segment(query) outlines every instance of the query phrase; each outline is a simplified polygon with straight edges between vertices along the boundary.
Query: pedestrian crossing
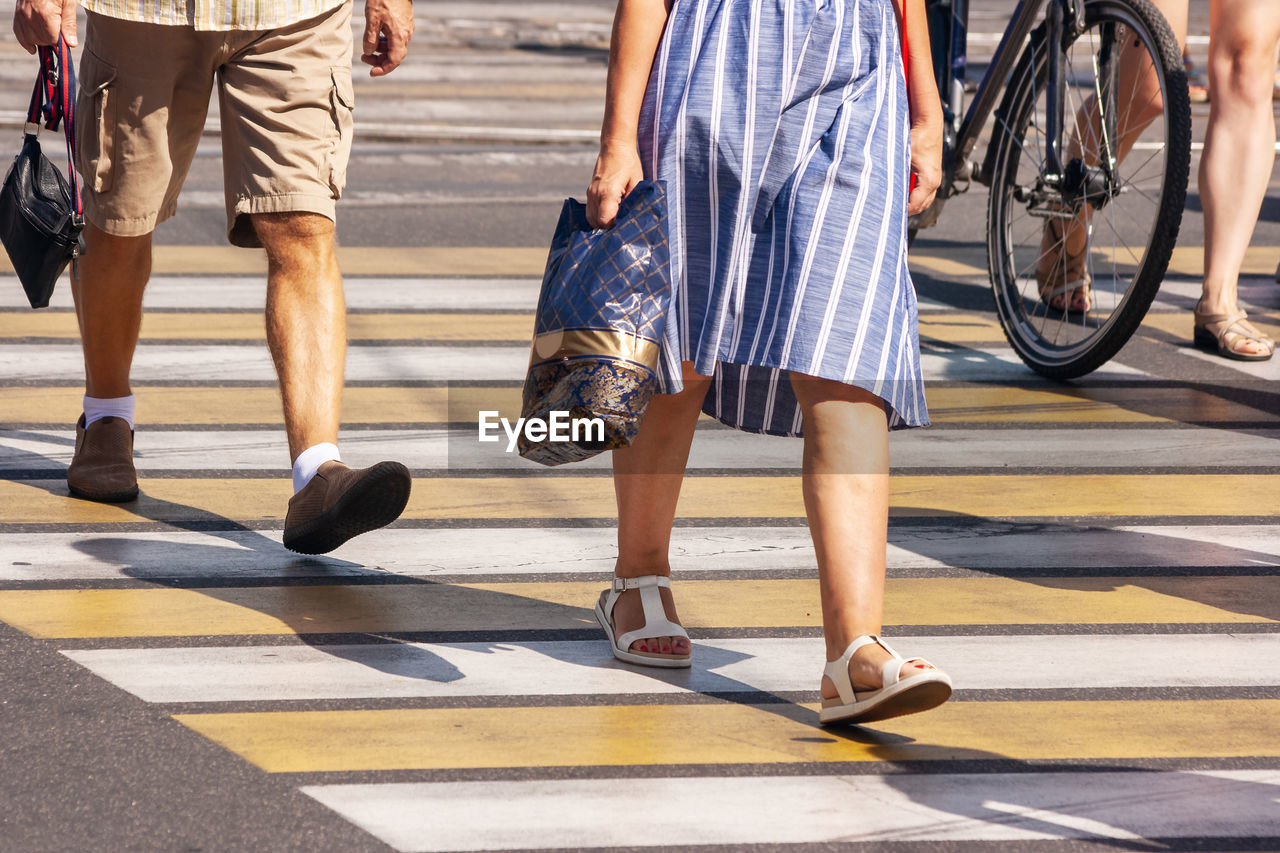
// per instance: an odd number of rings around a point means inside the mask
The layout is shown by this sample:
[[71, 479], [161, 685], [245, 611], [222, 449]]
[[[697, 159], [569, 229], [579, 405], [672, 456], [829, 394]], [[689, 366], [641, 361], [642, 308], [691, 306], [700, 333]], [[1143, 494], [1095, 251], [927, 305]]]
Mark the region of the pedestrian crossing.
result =
[[[139, 502], [111, 507], [68, 499], [62, 471], [72, 451], [82, 369], [66, 286], [47, 313], [26, 313], [14, 285], [0, 299], [0, 620], [170, 717], [190, 733], [287, 782], [390, 847], [403, 851], [822, 846], [1025, 850], [1047, 842], [1263, 849], [1280, 836], [1280, 490], [1275, 473], [1280, 407], [1253, 385], [1228, 390], [1192, 371], [1174, 378], [1123, 356], [1105, 372], [1068, 386], [1038, 381], [1010, 355], [990, 314], [924, 302], [921, 318], [933, 429], [894, 435], [886, 634], [897, 647], [947, 668], [959, 689], [942, 709], [865, 728], [818, 728], [815, 709], [822, 648], [816, 574], [797, 477], [800, 442], [741, 434], [701, 421], [673, 537], [676, 599], [695, 643], [693, 670], [641, 670], [614, 661], [590, 613], [615, 558], [607, 459], [546, 471], [475, 438], [479, 410], [516, 415], [542, 253], [531, 250], [347, 250], [350, 349], [342, 447], [353, 465], [397, 457], [414, 472], [413, 497], [402, 521], [314, 559], [288, 553], [278, 544], [289, 488], [278, 396], [261, 332], [262, 268], [253, 253], [170, 247], [159, 256], [137, 363]], [[1187, 332], [1176, 287], [1139, 333], [1154, 344]]]

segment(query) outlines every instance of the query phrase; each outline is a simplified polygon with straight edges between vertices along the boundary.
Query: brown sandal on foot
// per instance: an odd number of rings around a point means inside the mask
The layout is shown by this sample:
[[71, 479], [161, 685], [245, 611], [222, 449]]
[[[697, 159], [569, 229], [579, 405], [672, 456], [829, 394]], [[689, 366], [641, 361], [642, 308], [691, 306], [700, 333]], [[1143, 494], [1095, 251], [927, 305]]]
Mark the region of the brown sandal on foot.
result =
[[[1194, 345], [1215, 352], [1220, 356], [1227, 359], [1252, 362], [1269, 360], [1274, 353], [1275, 341], [1263, 334], [1247, 320], [1247, 312], [1238, 309], [1234, 312], [1218, 314], [1201, 313], [1197, 304], [1194, 314]], [[1234, 345], [1242, 341], [1253, 341], [1264, 346], [1267, 351], [1260, 353], [1250, 353], [1239, 350]]]
[[1040, 250], [1041, 254], [1036, 271], [1036, 276], [1040, 298], [1055, 311], [1070, 312], [1087, 312], [1091, 307], [1091, 278], [1087, 269], [1088, 253], [1086, 239], [1085, 250], [1075, 255], [1068, 253], [1065, 234], [1065, 220], [1049, 217], [1045, 222]]

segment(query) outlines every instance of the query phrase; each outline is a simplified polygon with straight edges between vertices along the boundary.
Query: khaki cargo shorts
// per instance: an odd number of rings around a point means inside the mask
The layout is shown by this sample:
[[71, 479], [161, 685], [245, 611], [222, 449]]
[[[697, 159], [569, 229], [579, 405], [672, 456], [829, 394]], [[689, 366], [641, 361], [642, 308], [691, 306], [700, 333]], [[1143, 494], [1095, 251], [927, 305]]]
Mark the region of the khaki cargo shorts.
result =
[[215, 83], [218, 89], [228, 238], [234, 246], [260, 247], [247, 213], [312, 212], [334, 219], [350, 153], [353, 121], [351, 2], [318, 17], [275, 30], [215, 32], [120, 20], [90, 12], [79, 73], [77, 140], [79, 170], [83, 176], [86, 219], [107, 233], [122, 236], [145, 235], [176, 212], [178, 196], [201, 137]]

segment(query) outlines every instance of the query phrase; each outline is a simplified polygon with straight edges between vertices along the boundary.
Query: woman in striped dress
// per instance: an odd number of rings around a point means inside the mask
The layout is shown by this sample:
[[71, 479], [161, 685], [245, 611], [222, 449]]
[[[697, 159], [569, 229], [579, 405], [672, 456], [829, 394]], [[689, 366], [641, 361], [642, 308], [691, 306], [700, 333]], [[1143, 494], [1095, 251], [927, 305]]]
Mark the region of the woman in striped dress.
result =
[[[921, 378], [915, 300], [906, 260], [906, 216], [927, 207], [940, 180], [941, 112], [931, 66], [922, 0], [620, 0], [615, 18], [601, 150], [588, 192], [588, 217], [597, 228], [611, 225], [620, 200], [644, 177], [665, 182], [669, 208], [674, 292], [659, 371], [663, 394], [654, 397], [634, 446], [614, 453], [614, 476], [619, 512], [619, 554], [614, 585], [602, 595], [595, 612], [619, 659], [654, 666], [690, 666], [691, 645], [678, 620], [668, 578], [670, 534], [691, 440], [700, 410], [739, 430], [804, 438], [803, 493], [818, 563], [828, 664], [821, 682], [824, 721], [867, 721], [925, 709], [943, 702], [951, 692], [948, 677], [921, 659], [901, 659], [880, 640], [888, 516], [888, 431], [928, 424]], [[903, 1], [910, 46], [906, 87], [899, 23]], [[907, 198], [910, 171], [919, 181]]]

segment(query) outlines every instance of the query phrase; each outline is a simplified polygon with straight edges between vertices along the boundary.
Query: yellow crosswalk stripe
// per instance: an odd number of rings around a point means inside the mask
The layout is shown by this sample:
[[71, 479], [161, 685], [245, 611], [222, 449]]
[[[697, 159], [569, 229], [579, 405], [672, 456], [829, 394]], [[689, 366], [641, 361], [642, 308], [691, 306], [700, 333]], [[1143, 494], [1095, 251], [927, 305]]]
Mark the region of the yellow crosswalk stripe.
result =
[[[398, 312], [350, 314], [347, 320], [349, 338], [355, 340], [496, 341], [527, 342], [531, 337], [535, 321], [532, 313], [509, 314]], [[152, 313], [144, 314], [141, 336], [143, 340], [259, 340], [265, 337], [264, 321], [260, 313], [180, 312]], [[974, 314], [924, 314], [920, 314], [920, 334], [924, 339], [953, 344], [998, 342], [1004, 340], [1000, 325], [989, 318]], [[0, 339], [33, 337], [78, 340], [79, 330], [75, 315], [68, 312], [40, 313], [0, 311]]]
[[[343, 272], [350, 275], [459, 276], [508, 276], [541, 277], [548, 252], [545, 247], [407, 247], [403, 246], [365, 247], [341, 246], [338, 251]], [[159, 275], [206, 274], [213, 270], [223, 275], [266, 274], [266, 262], [264, 252], [223, 245], [159, 245], [154, 248], [153, 273]], [[987, 277], [987, 271], [975, 255], [971, 264], [938, 250], [916, 249], [910, 254], [912, 268], [944, 276], [967, 277]], [[1198, 276], [1203, 273], [1203, 247], [1181, 246], [1174, 249], [1168, 270], [1173, 275]], [[1275, 247], [1252, 246], [1247, 251], [1242, 270], [1244, 275], [1273, 275], [1280, 253]], [[1132, 257], [1130, 250], [1123, 247], [1116, 252], [1094, 251], [1096, 263], [1107, 263], [1111, 257], [1119, 257], [1122, 263]], [[12, 268], [7, 257], [0, 257], [0, 273], [12, 273]]]
[[[546, 247], [362, 247], [340, 246], [338, 252], [340, 267], [346, 275], [413, 276], [505, 276], [541, 278], [548, 253]], [[224, 245], [157, 245], [153, 251], [153, 275], [208, 274], [211, 270], [223, 275], [265, 275], [267, 270], [265, 255], [261, 250], [250, 250]], [[964, 276], [985, 275], [985, 270], [950, 258], [913, 253], [912, 264], [939, 274]], [[12, 273], [12, 267], [7, 256], [0, 256], [0, 273]]]
[[[1259, 410], [1199, 389], [1123, 387], [1033, 389], [989, 386], [965, 388], [929, 387], [927, 393], [931, 419], [936, 423], [1061, 423], [1280, 422], [1280, 413]], [[343, 393], [343, 420], [344, 424], [476, 422], [479, 410], [495, 410], [512, 419], [519, 415], [521, 394], [518, 377], [509, 387], [347, 387]], [[144, 431], [147, 424], [204, 425], [281, 424], [280, 400], [276, 389], [259, 387], [172, 386], [137, 388], [138, 423]], [[76, 387], [0, 386], [0, 407], [7, 423], [63, 423], [70, 427], [80, 415], [82, 390]]]
[[331, 772], [542, 767], [815, 763], [988, 759], [1041, 760], [1280, 756], [1280, 700], [1205, 701], [955, 702], [922, 715], [876, 723], [876, 732], [818, 728], [813, 705], [746, 706], [733, 703], [683, 706], [547, 707], [274, 712], [177, 715], [176, 720], [268, 772]]
[[[476, 247], [363, 247], [339, 246], [338, 253], [341, 270], [348, 275], [415, 276], [506, 276], [541, 277], [547, 257], [546, 248]], [[153, 275], [199, 275], [214, 272], [221, 275], [265, 275], [268, 270], [264, 251], [233, 247], [228, 245], [157, 245], [153, 251]], [[7, 256], [0, 256], [0, 273], [13, 271]]]
[[[1246, 474], [1156, 475], [1020, 475], [895, 476], [890, 483], [891, 513], [896, 516], [978, 518], [987, 517], [1280, 516], [1280, 477]], [[282, 521], [291, 489], [287, 477], [230, 479], [143, 479], [143, 498], [133, 503], [112, 505], [67, 499], [65, 481], [0, 481], [0, 523], [45, 524], [99, 524], [146, 521], [173, 522], [197, 520]], [[417, 481], [403, 518], [420, 520], [614, 518], [615, 510], [613, 484], [607, 477], [535, 477], [431, 478]], [[694, 477], [684, 481], [678, 515], [684, 518], [805, 518], [798, 476]]]
[[[532, 338], [533, 315], [458, 313], [353, 313], [347, 317], [347, 337], [353, 340], [504, 341], [527, 342]], [[261, 340], [265, 338], [264, 318], [260, 313], [178, 312], [152, 313], [144, 314], [141, 334], [142, 340]], [[79, 339], [78, 325], [74, 313], [0, 312], [0, 339], [29, 337]]]
[[426, 81], [396, 82], [391, 78], [384, 87], [381, 80], [367, 82], [365, 77], [358, 77], [354, 85], [358, 97], [382, 98], [384, 103], [401, 99], [418, 98], [433, 100], [511, 99], [516, 100], [536, 99], [571, 100], [602, 100], [606, 91], [603, 85], [591, 83], [545, 82], [527, 82], [516, 80], [495, 80], [491, 81], [451, 80], [447, 82], [430, 82]]
[[[319, 633], [530, 630], [570, 630], [596, 627], [591, 610], [601, 591], [602, 582], [555, 582], [301, 586], [183, 589], [0, 590], [0, 619], [33, 636], [50, 638], [272, 635]], [[1119, 624], [1272, 623], [1277, 614], [1256, 602], [1280, 600], [1280, 577], [1214, 578], [892, 578], [887, 581], [885, 620], [888, 624], [944, 625]], [[822, 625], [815, 580], [776, 579], [768, 580], [676, 580], [681, 619], [686, 626], [705, 629], [811, 627]]]
[[[1272, 246], [1249, 246], [1246, 251], [1240, 271], [1242, 275], [1257, 276], [1273, 276], [1280, 261], [1280, 249]], [[1195, 277], [1202, 276], [1204, 271], [1204, 248], [1200, 246], [1178, 246], [1173, 249], [1167, 273]]]
[[989, 317], [975, 314], [952, 312], [943, 313], [921, 312], [919, 316], [919, 335], [923, 340], [951, 344], [980, 344], [1005, 341], [1005, 337], [999, 323]]
[[1241, 404], [1199, 389], [1185, 388], [1117, 387], [1031, 389], [1011, 387], [988, 386], [968, 388], [926, 388], [930, 417], [936, 423], [1134, 423], [1265, 422], [1280, 419], [1280, 413], [1269, 412]]

